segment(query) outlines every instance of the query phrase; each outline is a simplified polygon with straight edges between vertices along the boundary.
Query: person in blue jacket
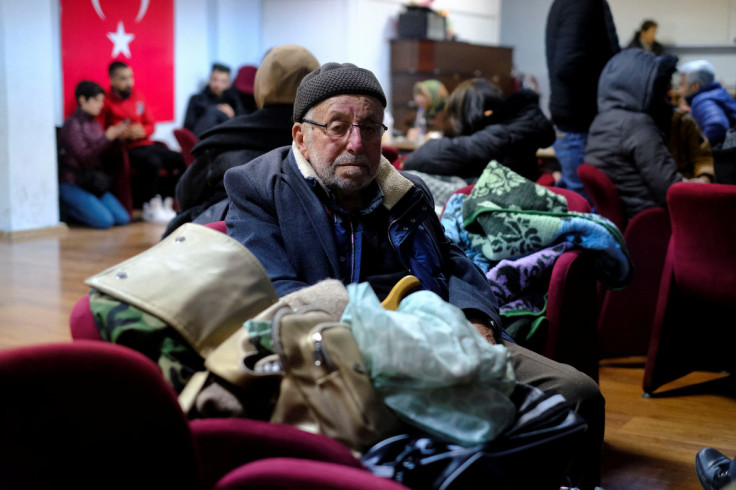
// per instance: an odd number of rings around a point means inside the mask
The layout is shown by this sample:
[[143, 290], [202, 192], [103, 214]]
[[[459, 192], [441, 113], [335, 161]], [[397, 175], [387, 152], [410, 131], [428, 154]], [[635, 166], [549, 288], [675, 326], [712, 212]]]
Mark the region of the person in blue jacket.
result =
[[224, 183], [231, 203], [225, 221], [228, 235], [244, 244], [266, 269], [279, 297], [329, 278], [337, 278], [345, 284], [368, 281], [380, 299], [384, 299], [396, 282], [409, 273], [420, 279], [422, 289], [431, 290], [463, 311], [467, 317], [490, 343], [501, 343], [509, 349], [518, 381], [561, 393], [589, 425], [585, 443], [579, 448], [573, 473], [580, 488], [592, 488], [598, 483], [604, 423], [604, 400], [596, 383], [583, 373], [513, 344], [502, 329], [498, 306], [486, 277], [444, 234], [429, 190], [418, 177], [400, 173], [380, 154], [386, 98], [374, 73], [349, 63], [327, 63], [305, 76], [298, 87], [293, 111], [292, 145], [279, 148], [226, 172]]
[[690, 107], [691, 113], [710, 143], [712, 148], [717, 148], [723, 143], [727, 131], [736, 124], [736, 101], [720, 83], [715, 80], [714, 66], [706, 60], [696, 60], [681, 65], [679, 69], [681, 76], [681, 87], [687, 103]]

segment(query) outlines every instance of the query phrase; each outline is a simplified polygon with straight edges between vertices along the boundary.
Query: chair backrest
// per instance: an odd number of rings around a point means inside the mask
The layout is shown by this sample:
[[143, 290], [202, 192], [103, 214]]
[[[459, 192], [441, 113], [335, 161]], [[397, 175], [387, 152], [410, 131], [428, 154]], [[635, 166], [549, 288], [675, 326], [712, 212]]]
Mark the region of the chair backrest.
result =
[[73, 343], [46, 344], [0, 351], [0, 389], [4, 395], [0, 413], [0, 488], [198, 488], [201, 481], [195, 449], [187, 421], [179, 406], [176, 395], [163, 379], [157, 366], [143, 355], [125, 347], [101, 342], [81, 340]]
[[618, 192], [614, 184], [606, 174], [601, 170], [587, 163], [583, 163], [578, 168], [577, 172], [585, 190], [592, 201], [596, 212], [613, 222], [622, 233], [625, 229], [628, 222], [623, 210], [623, 205]]
[[194, 159], [191, 153], [191, 151], [198, 141], [198, 137], [191, 131], [185, 128], [178, 128], [173, 130], [174, 135], [181, 148], [181, 153], [187, 166], [191, 165]]
[[244, 94], [253, 95], [255, 75], [257, 71], [257, 67], [252, 65], [244, 65], [239, 68], [232, 86], [238, 91]]
[[572, 211], [584, 213], [590, 213], [591, 209], [590, 205], [585, 197], [572, 190], [551, 186], [546, 186], [549, 190], [565, 197], [568, 205], [568, 211]]
[[667, 200], [672, 228], [670, 251], [674, 266], [673, 274], [678, 287], [686, 293], [718, 303], [736, 303], [736, 227], [733, 223], [736, 215], [736, 185], [683, 183], [675, 183], [668, 189]]
[[225, 222], [226, 221], [216, 221], [218, 222], [214, 222], [205, 224], [205, 226], [206, 226], [217, 231], [219, 231], [222, 233], [227, 233], [227, 228]]

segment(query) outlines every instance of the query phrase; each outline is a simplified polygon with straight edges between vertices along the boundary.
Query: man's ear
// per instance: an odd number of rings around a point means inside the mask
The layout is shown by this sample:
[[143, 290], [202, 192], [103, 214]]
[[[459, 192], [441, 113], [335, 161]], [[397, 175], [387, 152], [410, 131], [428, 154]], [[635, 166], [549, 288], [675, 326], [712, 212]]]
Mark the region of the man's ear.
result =
[[307, 150], [307, 146], [305, 140], [305, 136], [304, 129], [302, 123], [294, 123], [292, 130], [292, 137], [294, 142], [296, 146], [305, 158], [309, 161]]

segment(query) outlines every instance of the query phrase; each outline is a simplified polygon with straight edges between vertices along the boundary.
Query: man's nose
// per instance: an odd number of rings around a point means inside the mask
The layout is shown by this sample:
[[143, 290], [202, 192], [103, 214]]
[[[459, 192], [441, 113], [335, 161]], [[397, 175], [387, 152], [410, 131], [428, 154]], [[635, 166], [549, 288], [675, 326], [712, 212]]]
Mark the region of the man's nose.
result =
[[363, 138], [359, 126], [353, 125], [348, 135], [347, 150], [356, 153], [361, 153], [363, 150]]

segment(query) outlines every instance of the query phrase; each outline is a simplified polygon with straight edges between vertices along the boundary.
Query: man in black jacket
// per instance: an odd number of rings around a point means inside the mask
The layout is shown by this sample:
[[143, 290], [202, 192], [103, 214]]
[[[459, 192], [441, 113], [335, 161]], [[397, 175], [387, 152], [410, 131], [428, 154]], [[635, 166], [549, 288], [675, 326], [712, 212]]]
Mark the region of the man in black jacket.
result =
[[577, 168], [583, 161], [589, 127], [597, 112], [597, 89], [600, 73], [610, 58], [621, 50], [608, 3], [604, 0], [554, 0], [548, 15], [546, 29], [546, 51], [550, 88], [550, 114], [557, 131], [554, 149], [562, 170], [562, 176], [557, 185], [578, 192], [587, 197], [577, 174]]
[[237, 116], [203, 133], [199, 143], [191, 150], [195, 160], [182, 176], [176, 187], [176, 197], [181, 211], [169, 224], [164, 234], [166, 236], [186, 222], [206, 223], [223, 220], [227, 211], [228, 201], [223, 182], [224, 172], [230, 168], [244, 164], [273, 149], [292, 144], [292, 121], [293, 105], [297, 88], [303, 76], [320, 66], [317, 60], [306, 48], [295, 45], [285, 45], [274, 48], [266, 55], [256, 73], [254, 84], [254, 96], [259, 110], [252, 113]]
[[184, 123], [184, 127], [199, 137], [207, 130], [245, 112], [238, 94], [231, 86], [230, 73], [230, 67], [216, 62], [212, 67], [208, 85], [199, 93], [192, 96], [189, 101]]

